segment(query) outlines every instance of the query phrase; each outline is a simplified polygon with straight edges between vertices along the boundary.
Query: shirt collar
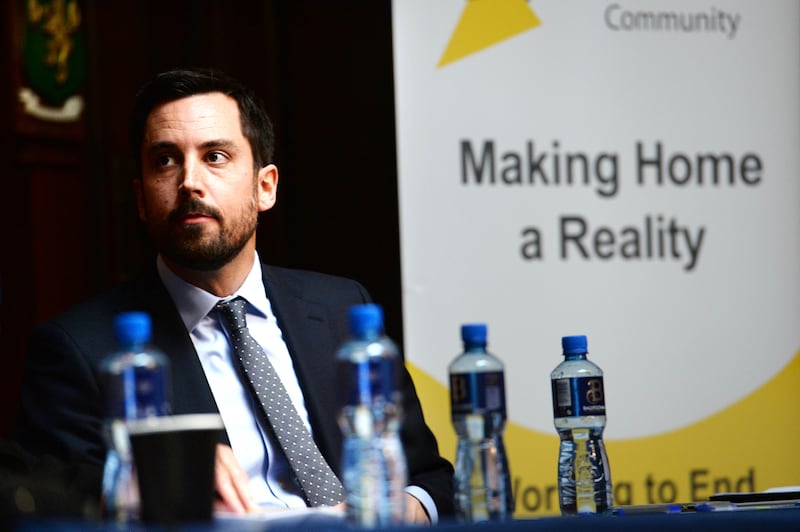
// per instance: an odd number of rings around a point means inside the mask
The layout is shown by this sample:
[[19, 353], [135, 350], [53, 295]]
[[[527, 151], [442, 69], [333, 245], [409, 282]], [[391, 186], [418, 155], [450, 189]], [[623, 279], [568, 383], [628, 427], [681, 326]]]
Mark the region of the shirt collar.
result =
[[190, 332], [213, 310], [215, 305], [221, 300], [230, 300], [239, 295], [249, 302], [250, 310], [267, 317], [270, 308], [263, 283], [261, 264], [256, 251], [253, 264], [250, 271], [242, 284], [235, 293], [227, 297], [221, 298], [184, 280], [174, 273], [164, 262], [160, 254], [157, 258], [157, 268], [158, 274], [175, 304], [187, 331]]

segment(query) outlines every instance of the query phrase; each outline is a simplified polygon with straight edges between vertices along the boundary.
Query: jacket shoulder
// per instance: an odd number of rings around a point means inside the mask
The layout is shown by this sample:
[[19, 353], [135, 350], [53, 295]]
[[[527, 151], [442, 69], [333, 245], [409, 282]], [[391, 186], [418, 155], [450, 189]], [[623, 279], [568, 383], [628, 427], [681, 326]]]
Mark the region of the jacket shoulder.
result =
[[369, 301], [370, 297], [366, 289], [358, 281], [344, 277], [314, 271], [281, 267], [263, 264], [262, 269], [267, 288], [272, 284], [291, 291], [300, 297], [311, 300], [321, 297], [327, 298], [334, 294], [348, 294], [352, 297], [365, 301]]
[[120, 284], [83, 302], [79, 303], [39, 325], [35, 331], [32, 339], [34, 343], [41, 337], [59, 337], [64, 341], [75, 345], [80, 351], [97, 356], [108, 352], [116, 347], [116, 341], [114, 337], [114, 318], [118, 313], [132, 311], [141, 311], [152, 313], [153, 309], [169, 303], [166, 292], [157, 280], [148, 277]]

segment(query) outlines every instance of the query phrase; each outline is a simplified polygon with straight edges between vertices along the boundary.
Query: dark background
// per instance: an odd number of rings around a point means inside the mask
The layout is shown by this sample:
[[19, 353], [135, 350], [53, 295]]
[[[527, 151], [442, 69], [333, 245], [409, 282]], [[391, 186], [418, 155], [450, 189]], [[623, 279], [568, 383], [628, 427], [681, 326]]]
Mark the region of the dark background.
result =
[[88, 106], [80, 123], [67, 125], [42, 122], [22, 114], [16, 91], [24, 84], [22, 48], [25, 33], [24, 0], [11, 0], [0, 7], [3, 40], [0, 68], [9, 73], [0, 84], [0, 139], [5, 147], [2, 168], [2, 258], [0, 262], [1, 306], [0, 435], [5, 435], [16, 413], [26, 340], [36, 324], [110, 286], [136, 275], [153, 264], [154, 256], [137, 218], [130, 180], [133, 174], [127, 131], [131, 103], [138, 88], [155, 73], [179, 65], [218, 67], [258, 90], [274, 123], [277, 137], [276, 160], [280, 174], [277, 207], [261, 216], [258, 232], [258, 251], [266, 262], [347, 276], [361, 281], [385, 310], [387, 334], [402, 342], [400, 275], [390, 0], [145, 0], [80, 2], [87, 74], [82, 94]]

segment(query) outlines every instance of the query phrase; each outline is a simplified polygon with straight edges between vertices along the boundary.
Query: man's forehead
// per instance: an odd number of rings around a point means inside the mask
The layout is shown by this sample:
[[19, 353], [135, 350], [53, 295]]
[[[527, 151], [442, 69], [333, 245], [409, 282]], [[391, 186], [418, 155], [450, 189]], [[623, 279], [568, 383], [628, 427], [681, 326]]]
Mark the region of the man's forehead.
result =
[[154, 108], [148, 116], [145, 131], [145, 142], [157, 142], [159, 137], [168, 137], [176, 134], [196, 136], [208, 135], [215, 138], [221, 135], [227, 138], [243, 138], [238, 106], [235, 100], [221, 93], [208, 93], [195, 95], [164, 103]]

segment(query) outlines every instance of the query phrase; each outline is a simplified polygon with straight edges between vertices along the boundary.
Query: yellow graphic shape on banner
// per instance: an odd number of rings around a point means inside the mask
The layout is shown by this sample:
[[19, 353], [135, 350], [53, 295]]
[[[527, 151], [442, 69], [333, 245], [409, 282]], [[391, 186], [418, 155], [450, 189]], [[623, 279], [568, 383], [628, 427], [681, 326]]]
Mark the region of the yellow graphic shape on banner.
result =
[[463, 58], [540, 25], [540, 19], [527, 4], [526, 0], [468, 0], [455, 29], [437, 67], [441, 67], [447, 64]]
[[[641, 438], [606, 441], [616, 505], [703, 501], [716, 492], [758, 491], [781, 486], [800, 486], [800, 454], [796, 443], [800, 440], [800, 425], [797, 421], [797, 391], [800, 386], [800, 351], [784, 369], [759, 389], [713, 415], [676, 430]], [[504, 435], [510, 465], [516, 517], [528, 517], [559, 514], [556, 477], [558, 438], [554, 430], [547, 434], [510, 422]], [[426, 420], [437, 437], [442, 455], [454, 461], [456, 441], [450, 420], [449, 395], [448, 388], [410, 363], [409, 368], [423, 404]], [[647, 398], [625, 398], [641, 402], [641, 416], [647, 416]], [[527, 405], [511, 404], [507, 406], [511, 415]], [[614, 424], [614, 411], [609, 409], [609, 424]], [[550, 386], [545, 374], [538, 385]], [[535, 407], [553, 409], [550, 404]], [[782, 418], [786, 423], [775, 424]]]

